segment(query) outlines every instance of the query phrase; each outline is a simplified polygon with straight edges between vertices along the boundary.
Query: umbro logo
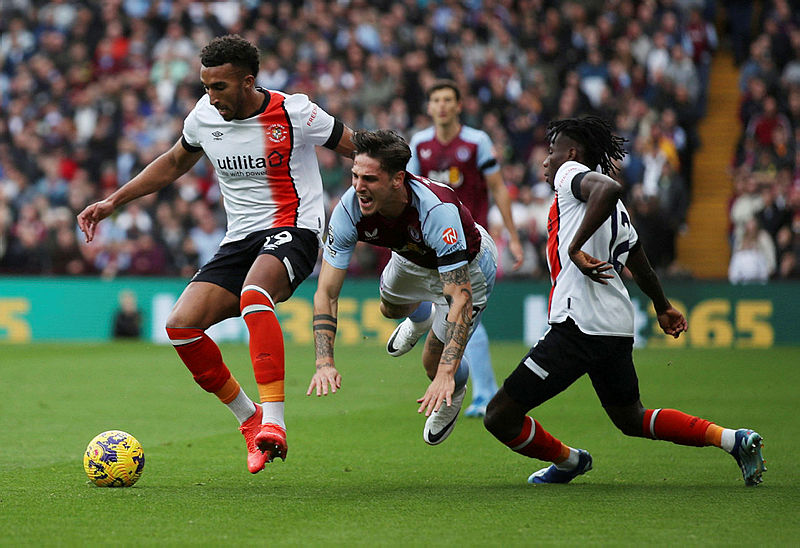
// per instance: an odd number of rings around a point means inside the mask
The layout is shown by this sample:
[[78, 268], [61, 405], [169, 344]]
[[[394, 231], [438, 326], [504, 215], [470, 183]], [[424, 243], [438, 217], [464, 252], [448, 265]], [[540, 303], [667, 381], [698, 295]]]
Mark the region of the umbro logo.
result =
[[222, 140], [223, 133], [219, 131], [215, 131], [210, 134], [213, 136], [214, 140]]

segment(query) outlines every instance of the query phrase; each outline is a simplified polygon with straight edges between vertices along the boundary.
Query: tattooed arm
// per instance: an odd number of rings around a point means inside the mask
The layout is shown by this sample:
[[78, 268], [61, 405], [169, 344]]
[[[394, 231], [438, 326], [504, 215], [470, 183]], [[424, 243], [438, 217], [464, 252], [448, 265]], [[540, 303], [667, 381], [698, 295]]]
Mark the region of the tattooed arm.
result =
[[307, 393], [308, 396], [315, 392], [317, 396], [327, 395], [329, 390], [334, 394], [341, 386], [341, 377], [334, 364], [333, 350], [337, 324], [338, 300], [347, 270], [335, 268], [323, 259], [317, 289], [314, 296], [313, 330], [316, 356], [316, 371], [311, 380]]
[[452, 403], [452, 394], [455, 388], [454, 375], [460, 364], [468, 338], [472, 320], [472, 290], [469, 275], [469, 266], [466, 264], [451, 271], [440, 273], [443, 284], [443, 293], [449, 304], [449, 309], [446, 321], [446, 334], [436, 374], [423, 397], [417, 401], [421, 404], [418, 412], [424, 412], [428, 415], [439, 408], [441, 404], [446, 402], [448, 406]]

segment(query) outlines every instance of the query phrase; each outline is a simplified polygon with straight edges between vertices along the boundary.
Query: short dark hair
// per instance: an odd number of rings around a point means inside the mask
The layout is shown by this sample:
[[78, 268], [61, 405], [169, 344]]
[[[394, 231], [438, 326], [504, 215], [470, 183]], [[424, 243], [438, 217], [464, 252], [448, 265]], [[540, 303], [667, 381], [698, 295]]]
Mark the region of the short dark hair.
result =
[[552, 143], [559, 134], [563, 134], [581, 145], [584, 163], [593, 169], [599, 165], [604, 174], [611, 175], [617, 172], [612, 160], [622, 160], [626, 153], [623, 146], [627, 139], [613, 134], [611, 124], [598, 116], [586, 116], [581, 118], [571, 118], [550, 122], [547, 128], [547, 142]]
[[376, 131], [359, 130], [354, 132], [351, 140], [355, 146], [355, 154], [365, 154], [379, 162], [381, 169], [392, 175], [405, 169], [411, 157], [411, 151], [407, 143], [398, 133], [393, 130], [380, 129]]
[[234, 34], [214, 38], [203, 48], [200, 56], [202, 65], [206, 67], [217, 67], [228, 63], [245, 70], [251, 75], [256, 76], [259, 70], [259, 50], [251, 43], [238, 35]]
[[457, 101], [461, 101], [461, 93], [458, 84], [454, 80], [448, 79], [439, 79], [434, 82], [426, 91], [426, 99], [430, 100], [431, 95], [436, 91], [443, 89], [451, 89], [454, 91]]

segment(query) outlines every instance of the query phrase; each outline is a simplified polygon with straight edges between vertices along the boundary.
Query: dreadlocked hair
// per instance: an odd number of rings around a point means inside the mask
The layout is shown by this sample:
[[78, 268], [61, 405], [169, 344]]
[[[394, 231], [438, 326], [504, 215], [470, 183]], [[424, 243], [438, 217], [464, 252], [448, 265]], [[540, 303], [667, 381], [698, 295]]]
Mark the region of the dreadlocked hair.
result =
[[548, 143], [552, 143], [559, 134], [564, 134], [581, 145], [585, 162], [588, 166], [593, 167], [599, 165], [603, 173], [607, 175], [614, 175], [617, 170], [613, 161], [623, 159], [625, 155], [623, 144], [628, 140], [613, 134], [611, 125], [605, 120], [599, 117], [592, 115], [579, 118], [571, 118], [554, 121], [548, 124], [546, 137]]

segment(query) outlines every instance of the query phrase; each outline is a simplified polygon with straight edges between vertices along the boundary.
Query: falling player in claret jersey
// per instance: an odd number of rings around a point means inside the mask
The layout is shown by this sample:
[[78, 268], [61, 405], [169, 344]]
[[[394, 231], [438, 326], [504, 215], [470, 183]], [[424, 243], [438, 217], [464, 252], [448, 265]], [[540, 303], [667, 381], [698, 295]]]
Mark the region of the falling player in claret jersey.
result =
[[337, 322], [338, 300], [352, 254], [358, 241], [392, 249], [391, 259], [380, 276], [380, 312], [387, 318], [404, 318], [424, 300], [437, 303], [422, 356], [423, 365], [431, 382], [423, 396], [416, 401], [427, 417], [423, 432], [423, 440], [432, 446], [443, 442], [453, 430], [466, 392], [469, 364], [463, 352], [493, 289], [497, 265], [497, 252], [493, 239], [476, 223], [450, 187], [410, 173], [405, 169], [411, 152], [405, 141], [393, 131], [381, 130], [375, 132], [357, 131], [353, 138], [356, 148], [352, 171], [352, 187], [346, 191], [331, 215], [314, 302], [313, 324], [316, 352], [316, 370], [306, 393], [322, 396], [341, 388], [341, 377], [334, 363], [333, 351]]
[[[197, 271], [169, 315], [166, 328], [170, 341], [200, 387], [218, 397], [236, 415], [247, 444], [249, 472], [257, 473], [276, 457], [284, 459], [288, 450], [284, 414], [284, 358], [283, 335], [274, 307], [287, 299], [315, 267], [325, 215], [321, 180], [314, 146], [324, 146], [348, 157], [352, 156], [351, 130], [302, 95], [258, 88], [254, 85], [259, 63], [259, 49], [236, 34], [213, 39], [202, 51], [200, 78], [206, 92], [186, 118], [180, 140], [109, 197], [85, 208], [77, 218], [88, 243], [93, 239], [97, 224], [127, 202], [154, 192], [177, 180], [205, 154], [215, 169], [227, 215], [227, 232], [215, 256]], [[249, 332], [250, 354], [260, 399], [258, 404], [249, 398], [224, 363], [218, 345], [204, 332], [212, 325], [241, 313]]]
[[625, 435], [670, 441], [679, 445], [720, 447], [732, 455], [739, 466], [746, 486], [761, 483], [764, 464], [761, 452], [761, 435], [749, 429], [729, 429], [673, 409], [645, 408], [641, 400], [632, 355], [634, 328], [634, 308], [622, 280], [623, 268], [628, 268], [635, 282], [652, 301], [661, 330], [676, 338], [689, 328], [684, 317], [665, 296], [658, 278], [650, 265], [622, 201], [622, 186], [608, 175], [615, 174], [614, 162], [624, 158], [623, 139], [612, 133], [610, 124], [599, 117], [591, 117], [553, 121], [548, 127], [549, 153], [543, 163], [544, 175], [556, 194], [549, 214], [547, 253], [552, 285], [549, 306], [549, 330], [524, 357], [489, 404], [483, 424], [500, 441], [518, 454], [554, 463], [530, 475], [528, 483], [566, 483], [592, 469], [592, 457], [587, 451], [566, 446], [526, 413], [565, 390], [580, 377], [587, 373], [604, 409], [615, 426]]
[[[513, 269], [518, 269], [523, 263], [523, 248], [512, 217], [510, 196], [504, 182], [491, 139], [484, 131], [461, 124], [459, 117], [462, 109], [461, 94], [457, 83], [451, 80], [439, 80], [427, 89], [427, 111], [434, 124], [415, 134], [409, 143], [412, 155], [407, 167], [408, 171], [448, 185], [453, 188], [460, 201], [468, 208], [479, 225], [488, 227], [489, 196], [491, 195], [502, 217], [509, 239], [508, 247], [514, 259]], [[469, 417], [481, 417], [485, 414], [486, 406], [498, 388], [492, 368], [488, 336], [484, 326], [478, 323], [465, 352], [470, 365], [472, 388], [472, 402], [463, 413]], [[431, 303], [425, 302], [399, 325], [387, 343], [387, 351], [393, 356], [400, 356], [409, 351], [430, 327]]]

